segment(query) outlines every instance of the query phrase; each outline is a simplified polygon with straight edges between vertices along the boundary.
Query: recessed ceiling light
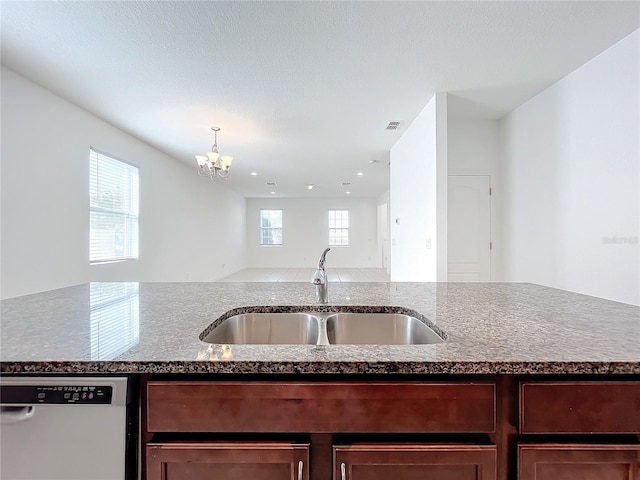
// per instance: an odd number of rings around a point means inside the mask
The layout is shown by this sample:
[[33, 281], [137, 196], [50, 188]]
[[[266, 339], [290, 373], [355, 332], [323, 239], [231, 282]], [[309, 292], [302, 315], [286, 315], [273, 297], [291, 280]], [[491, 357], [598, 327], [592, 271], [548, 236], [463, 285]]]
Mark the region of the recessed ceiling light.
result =
[[306, 189], [311, 190], [315, 187], [314, 186], [313, 184], [308, 184], [304, 187], [306, 187]]
[[350, 191], [346, 191], [346, 194], [351, 194], [351, 192]]
[[269, 192], [272, 194], [273, 194], [277, 193], [274, 191]]
[[250, 175], [253, 176], [257, 176], [258, 175], [257, 172], [251, 172]]
[[363, 176], [365, 174], [363, 172], [359, 172], [355, 175], [359, 176]]

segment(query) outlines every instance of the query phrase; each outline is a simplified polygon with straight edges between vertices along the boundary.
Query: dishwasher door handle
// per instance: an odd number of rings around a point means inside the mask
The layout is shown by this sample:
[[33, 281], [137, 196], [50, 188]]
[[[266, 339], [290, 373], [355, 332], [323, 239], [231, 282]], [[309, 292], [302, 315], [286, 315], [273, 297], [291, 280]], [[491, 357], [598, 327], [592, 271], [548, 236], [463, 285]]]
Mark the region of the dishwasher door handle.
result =
[[31, 405], [29, 406], [20, 407], [4, 406], [0, 407], [0, 424], [13, 424], [28, 420], [28, 419], [32, 418], [35, 412], [35, 407]]

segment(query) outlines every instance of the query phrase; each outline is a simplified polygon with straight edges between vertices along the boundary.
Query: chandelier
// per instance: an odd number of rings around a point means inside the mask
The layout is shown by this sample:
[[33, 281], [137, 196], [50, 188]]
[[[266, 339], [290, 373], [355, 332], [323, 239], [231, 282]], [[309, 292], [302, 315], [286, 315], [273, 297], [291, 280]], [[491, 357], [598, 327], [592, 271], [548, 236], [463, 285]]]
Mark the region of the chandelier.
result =
[[230, 169], [232, 163], [233, 157], [226, 155], [220, 155], [217, 142], [217, 134], [221, 127], [212, 126], [210, 129], [214, 131], [214, 144], [210, 152], [207, 152], [206, 155], [195, 155], [198, 165], [198, 174], [201, 176], [206, 176], [212, 179], [216, 176], [223, 178], [229, 177]]

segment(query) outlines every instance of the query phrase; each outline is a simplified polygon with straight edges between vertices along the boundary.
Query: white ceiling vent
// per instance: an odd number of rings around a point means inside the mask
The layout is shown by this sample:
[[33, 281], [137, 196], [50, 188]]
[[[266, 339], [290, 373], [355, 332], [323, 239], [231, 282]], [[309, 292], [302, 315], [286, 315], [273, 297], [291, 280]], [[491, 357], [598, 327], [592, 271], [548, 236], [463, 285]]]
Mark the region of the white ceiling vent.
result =
[[269, 186], [275, 186], [278, 185], [274, 182], [267, 182], [266, 185]]
[[387, 130], [397, 130], [400, 126], [402, 123], [402, 121], [390, 121], [387, 126], [386, 129]]

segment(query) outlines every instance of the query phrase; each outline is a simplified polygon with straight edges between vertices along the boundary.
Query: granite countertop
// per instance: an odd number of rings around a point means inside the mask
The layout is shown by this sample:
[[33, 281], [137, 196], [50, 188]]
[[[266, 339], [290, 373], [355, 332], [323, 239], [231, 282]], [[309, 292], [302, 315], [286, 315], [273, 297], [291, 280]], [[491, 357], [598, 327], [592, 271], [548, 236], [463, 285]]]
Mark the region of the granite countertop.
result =
[[442, 344], [397, 346], [301, 345], [213, 345], [199, 341], [199, 334], [231, 309], [252, 306], [266, 307], [287, 306], [316, 307], [313, 286], [306, 283], [90, 283], [1, 301], [0, 364], [1, 373], [136, 373], [303, 374], [307, 373], [406, 374], [640, 374], [640, 307], [633, 306], [532, 284], [506, 283], [334, 283], [329, 285], [329, 308], [341, 307], [357, 311], [365, 306], [393, 306], [415, 310], [449, 336]]

